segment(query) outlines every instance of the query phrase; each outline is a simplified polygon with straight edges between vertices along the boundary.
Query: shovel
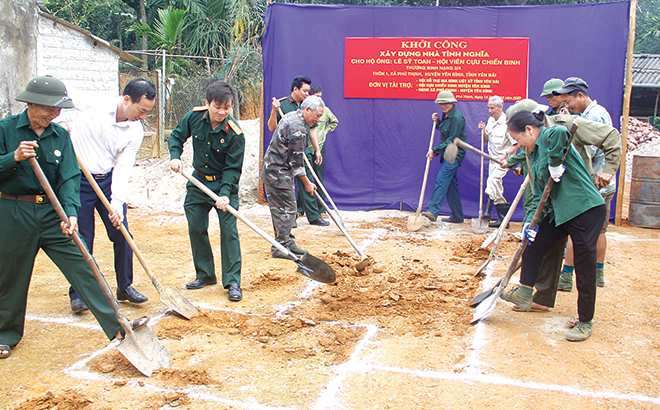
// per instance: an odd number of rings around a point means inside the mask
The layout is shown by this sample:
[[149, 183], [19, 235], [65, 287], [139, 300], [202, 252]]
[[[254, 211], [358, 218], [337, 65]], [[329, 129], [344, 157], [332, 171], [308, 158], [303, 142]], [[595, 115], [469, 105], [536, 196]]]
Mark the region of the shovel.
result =
[[[120, 228], [121, 232], [129, 244], [134, 253], [140, 262], [151, 281], [159, 293], [161, 302], [188, 320], [199, 311], [186, 298], [170, 288], [163, 288], [159, 281], [155, 276], [142, 256], [134, 241], [124, 225], [120, 223]], [[78, 163], [84, 175], [107, 210], [112, 214], [116, 212], [111, 205], [87, 168], [78, 155], [77, 157]]]
[[[170, 368], [170, 356], [165, 348], [147, 326], [134, 331], [125, 315], [114, 298], [102, 274], [77, 232], [71, 236], [73, 241], [81, 252], [85, 260], [91, 269], [108, 302], [114, 311], [121, 326], [125, 332], [125, 336], [118, 346], [119, 350], [130, 363], [145, 376], [150, 377], [153, 371], [161, 367]], [[67, 216], [35, 157], [30, 157], [29, 162], [62, 222], [69, 226], [69, 220]]]
[[[470, 323], [473, 324], [488, 316], [495, 306], [499, 297], [502, 293], [508, 284], [510, 279], [517, 269], [521, 258], [529, 242], [524, 239], [515, 254], [511, 263], [505, 275], [492, 290], [492, 294], [484, 299], [482, 302], [477, 305], [473, 314], [473, 318]], [[547, 182], [531, 222], [528, 229], [534, 229], [540, 218], [544, 207], [555, 181], [550, 177]], [[572, 126], [570, 132], [570, 137], [567, 143], [567, 148], [562, 159], [562, 164], [571, 148], [571, 144], [578, 125], [580, 121], [575, 121]]]
[[[336, 215], [339, 220], [337, 223], [337, 219], [333, 217], [332, 219], [339, 225], [344, 226], [344, 222], [341, 216], [337, 207], [330, 196], [313, 169], [311, 164], [306, 156], [303, 152], [303, 158], [316, 183], [321, 189], [326, 197], [334, 208]], [[333, 214], [327, 206], [325, 208], [328, 215]]]
[[443, 158], [448, 162], [453, 164], [456, 158], [458, 151], [458, 146], [468, 149], [502, 166], [506, 165], [504, 162], [482, 151], [477, 149], [463, 141], [460, 138], [456, 137], [452, 143], [448, 144], [444, 151]]
[[[488, 219], [485, 219], [483, 213], [483, 177], [484, 159], [485, 158], [481, 157], [480, 164], [480, 177], [479, 200], [479, 218], [472, 218], [471, 221], [472, 229], [475, 234], [481, 234], [486, 232], [489, 227], [490, 215], [487, 215]], [[484, 131], [482, 128], [481, 133], [481, 150], [483, 153], [484, 145]]]
[[[325, 283], [332, 283], [336, 281], [336, 276], [334, 270], [324, 261], [306, 252], [302, 258], [283, 246], [230, 205], [226, 206], [227, 211], [236, 217], [261, 236], [283, 253], [288, 255], [298, 266], [297, 272], [313, 280]], [[215, 201], [219, 199], [218, 195], [195, 178], [182, 171], [181, 174], [189, 181]]]
[[[421, 192], [419, 201], [418, 208], [415, 214], [409, 216], [407, 226], [408, 230], [413, 232], [419, 230], [423, 225], [425, 217], [421, 215], [425, 191], [431, 159], [427, 157], [426, 162]], [[434, 121], [430, 140], [428, 152], [433, 148], [434, 137], [436, 129], [436, 122]]]
[[[528, 184], [530, 179], [529, 174], [522, 183], [516, 196], [503, 220], [504, 225], [501, 224], [499, 228], [491, 233], [484, 241], [481, 245], [481, 248], [485, 248], [495, 241], [488, 258], [480, 267], [474, 275], [477, 276], [485, 269], [495, 254], [504, 231], [510, 220], [514, 211]], [[473, 299], [473, 304], [475, 303]]]
[[359, 271], [363, 271], [373, 260], [372, 258], [367, 256], [362, 253], [354, 241], [350, 236], [343, 225], [339, 223], [333, 214], [329, 212], [329, 208], [323, 199], [317, 194], [315, 196], [319, 202], [328, 213], [337, 226], [346, 238], [356, 251], [362, 260], [354, 266]]

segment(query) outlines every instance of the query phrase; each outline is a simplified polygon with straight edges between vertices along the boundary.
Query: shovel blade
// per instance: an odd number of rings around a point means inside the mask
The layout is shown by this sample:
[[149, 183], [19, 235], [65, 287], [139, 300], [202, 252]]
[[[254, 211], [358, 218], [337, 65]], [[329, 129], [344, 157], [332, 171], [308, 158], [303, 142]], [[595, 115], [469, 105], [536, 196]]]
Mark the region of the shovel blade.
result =
[[333, 269], [324, 261], [308, 253], [307, 253], [301, 258], [296, 261], [298, 267], [297, 272], [313, 280], [324, 283], [332, 283], [336, 281], [336, 275]]
[[160, 294], [160, 298], [161, 302], [182, 316], [187, 319], [191, 319], [194, 315], [198, 313], [197, 308], [193, 306], [189, 300], [177, 292], [170, 288], [164, 288]]
[[496, 288], [492, 288], [475, 296], [469, 306], [469, 307], [474, 308], [478, 306], [479, 305], [490, 296], [492, 295], [495, 289]]
[[481, 245], [481, 248], [485, 249], [496, 239], [498, 234], [498, 230], [497, 229], [493, 231], [489, 234], [489, 235], [483, 242]]
[[159, 368], [170, 368], [170, 357], [168, 352], [158, 339], [146, 325], [138, 330], [133, 331], [133, 335], [127, 333], [124, 339], [119, 344], [118, 349], [127, 360], [139, 371], [147, 377], [151, 377], [153, 371]]
[[455, 143], [450, 143], [445, 149], [443, 156], [443, 159], [449, 163], [453, 164], [455, 162], [458, 152], [458, 147], [456, 143], [454, 142]]
[[489, 221], [484, 218], [480, 217], [478, 218], [473, 218], [471, 219], [472, 229], [474, 233], [478, 234], [482, 234], [488, 231], [489, 227]]
[[410, 215], [408, 219], [407, 226], [408, 230], [413, 232], [417, 231], [422, 227], [424, 222], [425, 216], [422, 215], [418, 213], [412, 215]]
[[470, 322], [472, 325], [487, 317], [494, 309], [498, 300], [500, 292], [494, 292], [490, 295], [477, 306], [473, 314], [473, 318]]

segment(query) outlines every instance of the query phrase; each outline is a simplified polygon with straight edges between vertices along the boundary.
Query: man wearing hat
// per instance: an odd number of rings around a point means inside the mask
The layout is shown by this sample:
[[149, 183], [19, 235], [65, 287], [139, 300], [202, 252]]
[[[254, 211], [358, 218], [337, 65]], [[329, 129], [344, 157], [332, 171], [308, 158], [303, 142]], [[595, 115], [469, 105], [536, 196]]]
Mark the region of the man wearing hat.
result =
[[444, 90], [439, 92], [435, 102], [439, 104], [443, 114], [441, 121], [438, 113], [433, 113], [432, 118], [436, 123], [436, 127], [441, 133], [441, 140], [439, 145], [432, 148], [427, 154], [427, 158], [431, 158], [435, 155], [439, 155], [442, 167], [437, 176], [435, 185], [427, 210], [421, 213], [432, 222], [436, 221], [446, 195], [451, 211], [451, 216], [441, 221], [451, 223], [463, 223], [464, 219], [458, 186], [457, 171], [466, 153], [464, 148], [459, 146], [457, 155], [453, 163], [446, 162], [442, 157], [447, 146], [457, 138], [466, 141], [465, 120], [461, 113], [457, 110], [454, 104], [457, 101], [451, 91]]
[[[133, 251], [120, 230], [120, 224], [128, 230], [126, 195], [131, 174], [144, 137], [144, 129], [142, 123], [155, 104], [156, 90], [154, 84], [142, 78], [137, 78], [130, 81], [124, 88], [123, 95], [112, 98], [99, 98], [92, 104], [81, 111], [71, 126], [71, 138], [77, 154], [93, 176], [94, 180], [111, 204], [115, 212], [109, 213], [86, 178], [81, 178], [79, 221], [80, 234], [92, 254], [95, 234], [95, 209], [105, 226], [108, 237], [113, 244], [115, 273], [117, 282], [117, 300], [139, 304], [145, 302], [149, 299], [133, 288]], [[69, 289], [72, 312], [77, 313], [88, 309], [73, 287]]]
[[[605, 170], [605, 155], [602, 149], [593, 146], [589, 147], [593, 172], [596, 177], [595, 183], [606, 204], [606, 217], [598, 239], [597, 274], [596, 283], [598, 287], [604, 287], [604, 262], [607, 245], [606, 235], [609, 219], [612, 200], [616, 190], [616, 182], [613, 177], [617, 170]], [[561, 88], [552, 92], [561, 97], [569, 110], [589, 120], [611, 126], [612, 124], [611, 117], [606, 109], [588, 96], [588, 85], [583, 79], [576, 77], [568, 77]], [[572, 291], [573, 260], [572, 243], [569, 241], [566, 253], [566, 258], [558, 286], [561, 291]]]
[[[82, 298], [96, 318], [109, 339], [121, 338], [121, 326], [86, 261], [69, 237], [77, 230], [77, 212], [80, 206], [80, 173], [69, 135], [65, 128], [50, 122], [59, 115], [62, 108], [74, 108], [63, 82], [49, 76], [33, 78], [16, 100], [26, 102], [28, 106], [22, 113], [0, 120], [0, 240], [0, 358], [9, 357], [12, 348], [18, 344], [23, 335], [28, 290], [36, 255], [41, 248], [60, 269], [68, 281], [79, 291]], [[33, 156], [39, 163], [69, 218], [69, 227], [64, 227], [28, 161]], [[134, 328], [143, 327], [147, 321], [146, 317], [132, 322]]]
[[558, 90], [563, 84], [563, 80], [555, 78], [553, 78], [545, 82], [542, 92], [540, 95], [542, 97], [546, 97], [550, 110], [545, 113], [548, 115], [555, 115], [559, 114], [560, 109], [564, 106], [563, 98], [559, 95], [554, 94], [553, 91]]

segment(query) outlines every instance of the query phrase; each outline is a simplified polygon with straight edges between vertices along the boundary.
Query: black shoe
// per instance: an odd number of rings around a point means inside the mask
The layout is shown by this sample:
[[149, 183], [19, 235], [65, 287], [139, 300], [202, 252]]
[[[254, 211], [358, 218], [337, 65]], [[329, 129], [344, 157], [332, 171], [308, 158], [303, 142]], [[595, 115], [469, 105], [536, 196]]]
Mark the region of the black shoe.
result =
[[456, 217], [452, 216], [447, 218], [442, 218], [441, 221], [447, 223], [455, 223], [459, 224], [464, 222], [464, 220], [462, 219], [454, 218]]
[[71, 302], [71, 309], [73, 313], [79, 313], [88, 309], [87, 305], [82, 301], [83, 300], [78, 298], [76, 299], [72, 299]]
[[322, 226], [323, 227], [328, 226], [331, 224], [328, 222], [321, 218], [319, 218], [315, 220], [310, 222], [310, 225]]
[[[496, 221], [489, 224], [489, 227], [495, 228], [499, 228], [509, 210], [511, 204], [507, 203], [502, 203], [500, 204], [496, 204], [496, 208], [498, 216], [498, 218]], [[508, 229], [510, 225], [510, 223], [505, 227]]]
[[420, 214], [424, 216], [431, 222], [436, 222], [437, 218], [437, 216], [431, 212], [429, 211], [425, 211]]
[[240, 301], [242, 298], [242, 292], [240, 286], [232, 283], [233, 284], [228, 285], [228, 300], [233, 301]]
[[217, 279], [213, 278], [208, 278], [204, 279], [197, 279], [192, 282], [186, 284], [186, 289], [200, 289], [204, 287], [217, 284]]
[[128, 301], [135, 304], [139, 304], [147, 302], [148, 298], [143, 295], [130, 286], [125, 290], [117, 290], [117, 301]]

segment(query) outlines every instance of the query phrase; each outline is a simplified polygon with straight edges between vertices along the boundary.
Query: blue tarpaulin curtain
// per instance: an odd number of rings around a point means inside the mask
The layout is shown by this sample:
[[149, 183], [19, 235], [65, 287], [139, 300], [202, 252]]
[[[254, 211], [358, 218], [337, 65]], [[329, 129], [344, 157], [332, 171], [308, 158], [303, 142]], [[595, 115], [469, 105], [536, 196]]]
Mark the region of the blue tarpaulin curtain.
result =
[[[272, 96], [279, 98], [289, 94], [293, 77], [304, 74], [323, 89], [323, 99], [339, 120], [339, 126], [326, 140], [326, 172], [325, 185], [340, 209], [353, 210], [394, 209], [415, 210], [418, 204], [432, 124], [431, 113], [442, 111], [432, 100], [372, 99], [344, 98], [344, 44], [347, 37], [529, 37], [529, 54], [528, 97], [546, 104], [545, 97], [539, 97], [544, 82], [551, 78], [582, 77], [589, 85], [589, 96], [609, 110], [617, 129], [621, 115], [630, 2], [539, 6], [470, 7], [462, 8], [353, 6], [329, 6], [270, 3], [265, 16], [266, 28], [263, 41], [264, 93], [264, 117], [270, 116]], [[480, 156], [469, 151], [457, 173], [465, 218], [478, 217]], [[468, 144], [480, 146], [478, 123], [488, 119], [487, 103], [483, 101], [459, 101], [455, 106], [465, 117]], [[504, 180], [505, 198], [512, 201], [523, 179], [509, 172]], [[435, 157], [429, 175], [424, 204], [425, 209], [431, 194], [440, 165]], [[266, 127], [264, 147], [268, 146], [272, 134]], [[519, 205], [513, 220], [522, 220], [523, 212]], [[446, 201], [440, 213], [450, 214]], [[436, 133], [436, 146], [441, 135]], [[505, 109], [513, 103], [505, 102]]]

